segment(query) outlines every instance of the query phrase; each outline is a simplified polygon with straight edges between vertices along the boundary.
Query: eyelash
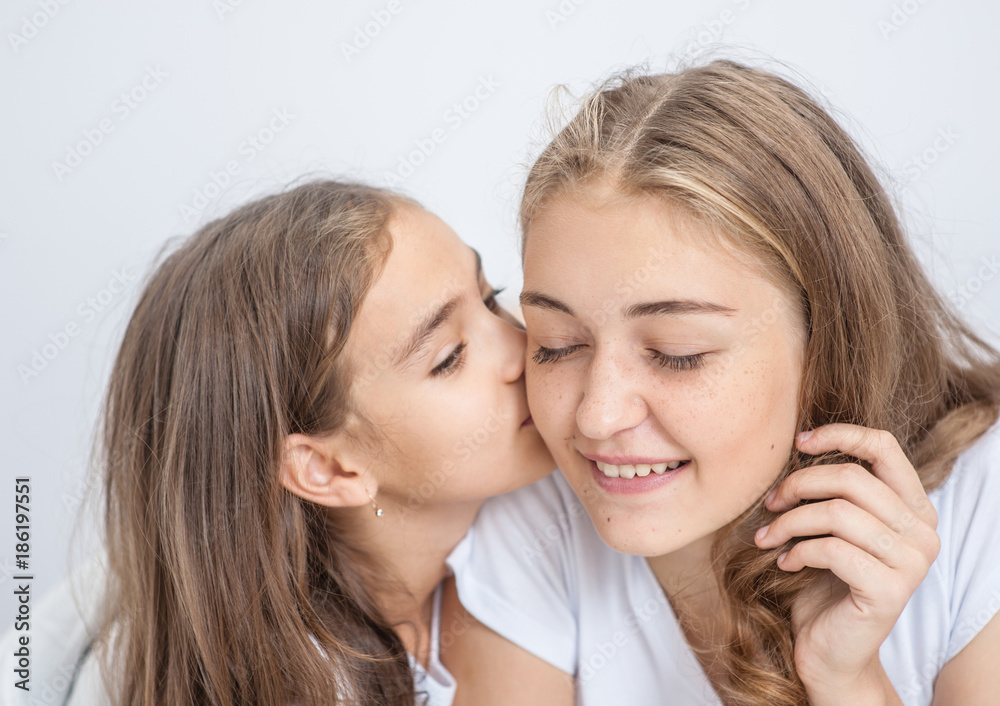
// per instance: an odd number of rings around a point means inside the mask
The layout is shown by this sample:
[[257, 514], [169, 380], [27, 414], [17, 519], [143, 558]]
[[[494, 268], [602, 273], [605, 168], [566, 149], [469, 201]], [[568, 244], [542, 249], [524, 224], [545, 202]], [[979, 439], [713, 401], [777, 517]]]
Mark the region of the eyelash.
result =
[[437, 377], [450, 375], [458, 371], [464, 363], [465, 358], [463, 354], [468, 344], [463, 342], [456, 346], [445, 360], [431, 370], [431, 376]]
[[703, 364], [705, 355], [704, 353], [681, 356], [669, 356], [658, 352], [654, 352], [653, 359], [660, 367], [669, 369], [673, 371], [680, 372], [699, 368]]
[[[456, 346], [445, 360], [436, 366], [431, 371], [431, 376], [436, 377], [444, 377], [459, 371], [464, 363], [465, 360], [464, 353], [468, 343], [463, 342]], [[491, 290], [490, 294], [482, 301], [492, 313], [498, 313], [499, 307], [496, 298], [500, 293], [504, 291], [504, 288], [497, 288]]]
[[540, 346], [532, 356], [532, 360], [537, 364], [545, 364], [559, 361], [560, 360], [578, 349], [581, 346], [571, 346], [557, 349], [542, 347]]
[[[702, 365], [706, 354], [702, 353], [683, 356], [670, 356], [653, 350], [653, 359], [660, 367], [669, 369], [678, 372], [696, 369]], [[543, 364], [556, 362], [576, 351], [582, 346], [576, 345], [557, 349], [539, 347], [532, 356], [532, 360], [537, 364]]]
[[505, 289], [504, 287], [492, 289], [489, 295], [483, 299], [484, 303], [491, 312], [497, 313], [500, 307], [496, 300], [496, 299]]

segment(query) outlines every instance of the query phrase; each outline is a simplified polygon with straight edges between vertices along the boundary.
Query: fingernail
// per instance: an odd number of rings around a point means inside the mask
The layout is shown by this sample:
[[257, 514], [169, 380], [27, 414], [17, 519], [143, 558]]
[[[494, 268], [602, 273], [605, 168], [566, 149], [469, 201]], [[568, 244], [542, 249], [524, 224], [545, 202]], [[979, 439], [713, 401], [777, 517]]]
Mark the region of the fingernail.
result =
[[814, 430], [809, 430], [798, 433], [796, 438], [799, 443], [806, 442], [812, 435]]
[[755, 537], [757, 541], [763, 540], [767, 533], [769, 528], [769, 524], [764, 526], [757, 530]]
[[782, 563], [787, 555], [788, 552], [783, 552], [785, 553], [780, 554], [777, 560], [778, 564]]
[[768, 495], [765, 500], [765, 505], [769, 505], [775, 497], [778, 489], [774, 488]]

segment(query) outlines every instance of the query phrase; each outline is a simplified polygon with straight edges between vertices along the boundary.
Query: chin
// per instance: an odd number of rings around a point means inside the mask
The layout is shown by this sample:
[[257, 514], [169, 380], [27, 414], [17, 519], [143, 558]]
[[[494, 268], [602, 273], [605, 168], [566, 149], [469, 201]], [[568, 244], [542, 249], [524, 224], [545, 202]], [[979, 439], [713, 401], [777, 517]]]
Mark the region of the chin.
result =
[[588, 508], [588, 512], [598, 534], [606, 545], [617, 552], [646, 557], [657, 557], [676, 551], [692, 541], [689, 535], [672, 526], [653, 519], [643, 519], [625, 516], [621, 513], [609, 512], [600, 508]]
[[598, 528], [598, 533], [603, 541], [612, 549], [620, 553], [646, 557], [654, 557], [669, 553], [679, 547], [674, 546], [665, 547], [663, 542], [655, 539], [636, 538], [633, 533], [621, 532]]

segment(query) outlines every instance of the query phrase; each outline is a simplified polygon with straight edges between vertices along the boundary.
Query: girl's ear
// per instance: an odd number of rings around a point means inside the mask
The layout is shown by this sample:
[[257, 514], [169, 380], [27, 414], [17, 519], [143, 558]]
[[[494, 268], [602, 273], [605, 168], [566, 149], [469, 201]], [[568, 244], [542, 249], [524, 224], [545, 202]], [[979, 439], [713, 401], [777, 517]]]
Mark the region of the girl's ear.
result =
[[330, 436], [319, 438], [302, 434], [291, 434], [286, 437], [285, 448], [279, 472], [282, 485], [292, 493], [302, 498], [326, 507], [356, 507], [368, 504], [377, 492], [377, 485], [370, 473], [364, 473], [367, 466], [364, 458], [346, 434], [339, 432]]

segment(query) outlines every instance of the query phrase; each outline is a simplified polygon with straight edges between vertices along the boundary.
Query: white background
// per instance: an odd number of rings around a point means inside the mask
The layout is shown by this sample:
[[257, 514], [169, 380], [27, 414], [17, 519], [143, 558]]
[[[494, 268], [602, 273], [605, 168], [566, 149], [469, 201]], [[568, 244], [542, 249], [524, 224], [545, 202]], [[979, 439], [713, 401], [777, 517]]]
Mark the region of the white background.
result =
[[[1000, 4], [967, 0], [801, 2], [797, 0], [578, 0], [471, 2], [447, 0], [378, 0], [351, 2], [185, 0], [159, 4], [113, 1], [4, 0], [0, 15], [0, 306], [3, 310], [0, 371], [0, 632], [14, 621], [14, 477], [31, 476], [33, 604], [89, 550], [70, 546], [85, 489], [94, 422], [118, 339], [150, 263], [167, 239], [184, 235], [233, 206], [306, 174], [350, 176], [385, 186], [391, 173], [403, 177], [396, 185], [442, 217], [482, 253], [490, 279], [516, 297], [520, 282], [515, 213], [525, 166], [543, 138], [541, 115], [551, 87], [565, 82], [578, 92], [611, 72], [640, 62], [661, 70], [693, 55], [743, 56], [785, 72], [826, 100], [875, 161], [887, 185], [899, 197], [914, 244], [942, 291], [948, 293], [978, 330], [995, 342], [1000, 317], [1000, 279], [987, 264], [1000, 254], [995, 170], [1000, 150], [997, 137]], [[414, 151], [437, 130], [445, 137], [428, 156]], [[236, 176], [220, 176], [231, 161]]]

